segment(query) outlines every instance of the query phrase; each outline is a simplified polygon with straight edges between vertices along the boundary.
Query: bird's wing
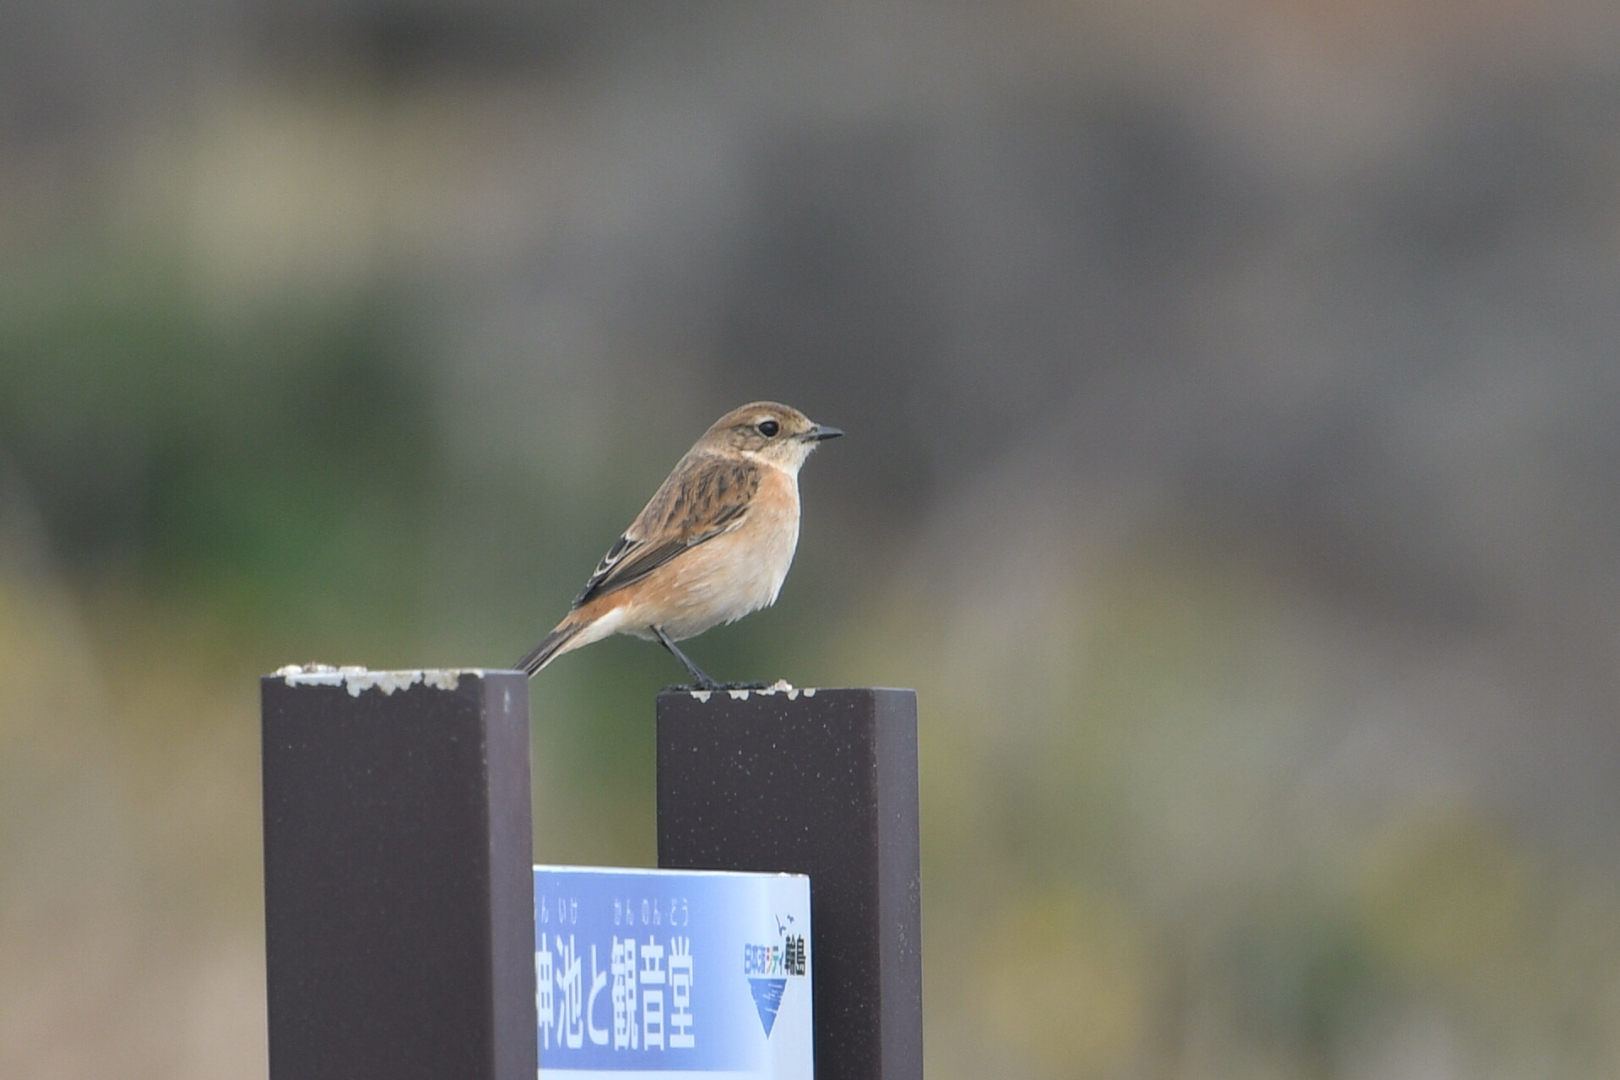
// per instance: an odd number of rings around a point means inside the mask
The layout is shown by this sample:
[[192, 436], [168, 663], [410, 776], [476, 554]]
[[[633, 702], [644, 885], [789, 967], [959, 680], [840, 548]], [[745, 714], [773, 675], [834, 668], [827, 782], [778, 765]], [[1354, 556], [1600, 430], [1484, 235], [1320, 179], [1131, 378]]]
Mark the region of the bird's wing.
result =
[[634, 583], [689, 549], [740, 526], [762, 479], [762, 468], [754, 462], [705, 454], [685, 457], [624, 534], [609, 549], [574, 602], [575, 609], [597, 597]]

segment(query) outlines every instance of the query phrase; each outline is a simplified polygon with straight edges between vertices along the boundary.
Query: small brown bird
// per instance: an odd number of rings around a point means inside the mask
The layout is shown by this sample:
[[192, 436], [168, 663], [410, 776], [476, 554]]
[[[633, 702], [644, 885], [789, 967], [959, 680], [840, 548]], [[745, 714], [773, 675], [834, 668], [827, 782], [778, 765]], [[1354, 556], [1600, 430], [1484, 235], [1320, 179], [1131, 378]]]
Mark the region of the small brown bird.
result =
[[732, 411], [716, 421], [680, 461], [643, 510], [607, 552], [562, 621], [517, 665], [532, 676], [561, 654], [620, 632], [659, 642], [684, 665], [700, 689], [720, 688], [674, 644], [722, 623], [730, 623], [775, 601], [791, 564], [798, 538], [800, 510], [798, 471], [819, 442], [844, 434], [839, 429], [818, 425], [796, 409], [772, 402], [755, 402]]

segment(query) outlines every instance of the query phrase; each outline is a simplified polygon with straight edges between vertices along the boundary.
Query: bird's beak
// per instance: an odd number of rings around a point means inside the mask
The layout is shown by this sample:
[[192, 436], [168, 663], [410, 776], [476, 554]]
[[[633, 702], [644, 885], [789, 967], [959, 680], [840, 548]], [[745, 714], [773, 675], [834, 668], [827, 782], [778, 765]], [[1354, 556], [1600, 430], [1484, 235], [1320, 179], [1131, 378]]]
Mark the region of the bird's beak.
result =
[[845, 434], [841, 429], [818, 424], [813, 426], [803, 437], [806, 441], [817, 442], [839, 437]]

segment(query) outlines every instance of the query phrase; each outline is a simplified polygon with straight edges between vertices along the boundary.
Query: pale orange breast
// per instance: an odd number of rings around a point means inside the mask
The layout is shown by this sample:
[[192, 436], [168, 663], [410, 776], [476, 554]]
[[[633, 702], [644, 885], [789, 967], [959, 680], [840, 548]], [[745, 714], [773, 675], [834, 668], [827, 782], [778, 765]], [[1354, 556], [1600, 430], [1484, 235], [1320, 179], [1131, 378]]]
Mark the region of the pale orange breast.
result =
[[774, 468], [768, 470], [741, 526], [686, 552], [649, 577], [630, 604], [620, 631], [634, 632], [656, 622], [675, 640], [691, 637], [721, 623], [733, 621], [774, 602], [792, 562], [799, 532], [799, 502], [796, 478]]

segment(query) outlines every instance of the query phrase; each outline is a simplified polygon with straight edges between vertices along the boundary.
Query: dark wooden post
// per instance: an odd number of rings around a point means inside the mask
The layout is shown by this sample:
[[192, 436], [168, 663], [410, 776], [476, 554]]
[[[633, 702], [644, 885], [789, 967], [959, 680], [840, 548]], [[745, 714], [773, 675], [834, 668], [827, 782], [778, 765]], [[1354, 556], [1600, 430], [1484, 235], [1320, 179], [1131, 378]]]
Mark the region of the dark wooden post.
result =
[[658, 851], [660, 867], [806, 873], [811, 879], [815, 1073], [826, 1080], [922, 1080], [919, 848], [916, 699], [913, 690], [825, 689], [816, 691], [732, 693], [665, 692], [657, 704]]
[[537, 1070], [527, 680], [518, 672], [376, 672], [290, 668], [262, 680], [262, 716], [270, 1080], [533, 1080]]

